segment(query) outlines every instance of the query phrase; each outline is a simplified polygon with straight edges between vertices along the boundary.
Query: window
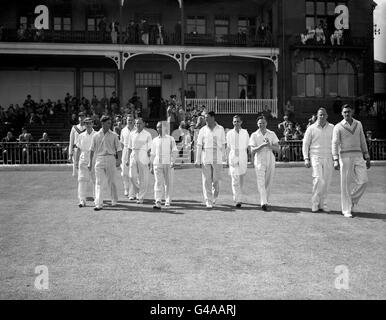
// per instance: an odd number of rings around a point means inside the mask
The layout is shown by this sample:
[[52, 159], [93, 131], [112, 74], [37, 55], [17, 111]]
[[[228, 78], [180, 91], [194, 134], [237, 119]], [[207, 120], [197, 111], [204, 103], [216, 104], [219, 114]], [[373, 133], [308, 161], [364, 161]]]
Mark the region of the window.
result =
[[335, 28], [333, 24], [335, 15], [334, 11], [336, 6], [340, 4], [344, 4], [347, 5], [346, 1], [327, 1], [308, 0], [306, 3], [306, 28], [314, 28], [322, 23], [323, 27], [331, 32], [332, 29], [332, 32]]
[[135, 73], [135, 83], [136, 87], [160, 87], [161, 85], [161, 73]]
[[305, 59], [297, 64], [296, 77], [297, 96], [302, 97], [323, 97], [323, 71], [320, 64], [317, 60], [313, 59]]
[[116, 91], [116, 72], [110, 71], [84, 71], [82, 77], [82, 88], [83, 96], [91, 100], [94, 94], [99, 99], [106, 97], [110, 97], [113, 91]]
[[229, 74], [216, 74], [215, 77], [215, 94], [217, 98], [221, 99], [225, 99], [229, 98], [229, 83], [230, 79]]
[[238, 86], [239, 98], [242, 99], [246, 98], [251, 99], [255, 99], [256, 97], [256, 75], [254, 74], [239, 74], [238, 77]]
[[206, 21], [205, 17], [201, 16], [188, 16], [186, 22], [186, 32], [189, 33], [206, 34]]
[[223, 38], [225, 36], [229, 34], [229, 18], [225, 17], [215, 17], [215, 30], [216, 42], [223, 42], [227, 40]]
[[98, 31], [98, 25], [102, 17], [88, 17], [87, 20], [87, 31]]
[[69, 17], [54, 17], [53, 22], [54, 26], [54, 30], [59, 30], [57, 31], [63, 30], [70, 31], [71, 29], [71, 18]]
[[351, 63], [346, 60], [341, 59], [332, 64], [329, 69], [326, 70], [326, 91], [325, 93], [327, 97], [334, 97], [338, 96], [347, 97], [354, 97], [356, 93], [356, 75], [353, 67]]
[[192, 87], [196, 94], [196, 98], [206, 98], [207, 96], [207, 87], [206, 80], [207, 78], [205, 73], [188, 73], [187, 76], [187, 83], [188, 89], [189, 91]]

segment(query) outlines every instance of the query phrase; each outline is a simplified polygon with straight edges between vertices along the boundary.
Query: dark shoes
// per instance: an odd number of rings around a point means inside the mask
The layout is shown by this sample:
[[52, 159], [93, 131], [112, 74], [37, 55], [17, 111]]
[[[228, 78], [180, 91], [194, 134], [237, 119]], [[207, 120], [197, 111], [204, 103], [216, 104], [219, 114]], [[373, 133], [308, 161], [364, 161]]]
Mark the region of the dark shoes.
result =
[[236, 202], [236, 207], [239, 208], [243, 205], [239, 202], [237, 204]]
[[263, 204], [262, 206], [262, 210], [264, 211], [268, 211], [268, 205], [267, 204]]

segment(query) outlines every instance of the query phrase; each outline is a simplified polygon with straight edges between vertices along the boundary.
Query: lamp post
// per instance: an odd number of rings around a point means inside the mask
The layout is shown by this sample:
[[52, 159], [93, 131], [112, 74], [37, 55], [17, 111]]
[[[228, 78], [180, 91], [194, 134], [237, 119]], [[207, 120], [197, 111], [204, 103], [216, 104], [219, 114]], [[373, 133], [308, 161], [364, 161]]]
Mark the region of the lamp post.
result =
[[[120, 54], [119, 64], [118, 89], [118, 94], [120, 105], [119, 104], [119, 109], [121, 109], [123, 105], [123, 54], [122, 50], [120, 50], [119, 54]], [[118, 0], [120, 1], [119, 8], [119, 43], [121, 48], [122, 48], [123, 39], [122, 30], [122, 11], [124, 3], [124, 0]]]
[[[186, 112], [185, 99], [185, 71], [184, 52], [181, 52], [181, 98], [182, 107]], [[184, 7], [183, 0], [176, 0], [179, 2], [181, 18], [181, 36], [180, 34], [181, 42], [181, 51], [183, 51], [184, 45], [184, 37], [185, 33], [184, 18]]]

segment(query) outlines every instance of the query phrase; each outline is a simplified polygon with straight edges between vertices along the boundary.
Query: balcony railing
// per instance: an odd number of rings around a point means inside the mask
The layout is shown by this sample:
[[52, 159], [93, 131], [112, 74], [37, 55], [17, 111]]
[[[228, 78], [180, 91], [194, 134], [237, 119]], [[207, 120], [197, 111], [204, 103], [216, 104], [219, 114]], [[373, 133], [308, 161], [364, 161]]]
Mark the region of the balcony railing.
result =
[[[15, 142], [11, 143], [4, 143], [0, 144], [0, 164], [6, 165], [25, 164], [63, 164], [68, 163], [68, 142], [24, 143]], [[279, 141], [280, 149], [275, 155], [277, 161], [303, 161], [302, 150], [302, 140], [292, 140], [290, 141]], [[192, 142], [184, 145], [177, 141], [178, 155], [176, 163], [183, 164], [194, 163], [196, 154], [195, 141], [198, 135], [197, 129], [192, 140]], [[386, 160], [386, 140], [377, 139], [368, 142], [369, 151], [371, 160]], [[248, 162], [253, 163], [250, 152], [248, 156]]]
[[[4, 29], [1, 41], [14, 42], [41, 42], [64, 43], [112, 43], [111, 32], [89, 31], [76, 30], [68, 31], [48, 30], [27, 32], [21, 38], [16, 29]], [[185, 45], [203, 46], [226, 46], [249, 47], [273, 47], [273, 41], [269, 33], [263, 37], [260, 36], [256, 37], [252, 34], [241, 33], [237, 34], [218, 35], [210, 34], [199, 34], [187, 33], [184, 37], [184, 41]], [[165, 32], [161, 40], [156, 32], [149, 32], [149, 45], [181, 45], [181, 35], [170, 32]], [[118, 34], [118, 43], [129, 44], [144, 44], [141, 39], [140, 35], [126, 32], [123, 32], [121, 42]]]
[[277, 99], [216, 99], [218, 98], [210, 99], [190, 99], [186, 98], [185, 101], [186, 105], [199, 106], [205, 105], [208, 111], [213, 111], [219, 114], [257, 114], [264, 111], [264, 107], [267, 110], [271, 110], [271, 113], [274, 118], [278, 117]]

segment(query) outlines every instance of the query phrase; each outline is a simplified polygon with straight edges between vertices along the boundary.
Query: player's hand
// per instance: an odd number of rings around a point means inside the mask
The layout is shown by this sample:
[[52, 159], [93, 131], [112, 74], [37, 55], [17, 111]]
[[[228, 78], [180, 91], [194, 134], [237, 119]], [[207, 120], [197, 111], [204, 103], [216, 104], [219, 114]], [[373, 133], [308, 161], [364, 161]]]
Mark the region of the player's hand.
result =
[[175, 163], [171, 162], [170, 167], [171, 169], [175, 168]]
[[73, 155], [71, 152], [69, 155], [69, 156], [68, 160], [71, 164]]
[[150, 173], [154, 175], [154, 167], [152, 166], [150, 166]]
[[370, 169], [371, 165], [370, 158], [366, 158], [366, 168], [369, 169]]
[[310, 160], [308, 159], [307, 158], [304, 162], [306, 168], [310, 168], [311, 166]]
[[335, 170], [339, 170], [340, 169], [339, 162], [338, 160], [334, 160], [334, 164], [333, 162], [334, 168]]
[[88, 166], [88, 170], [91, 171], [92, 169], [92, 165], [90, 163]]

